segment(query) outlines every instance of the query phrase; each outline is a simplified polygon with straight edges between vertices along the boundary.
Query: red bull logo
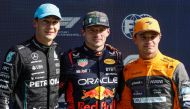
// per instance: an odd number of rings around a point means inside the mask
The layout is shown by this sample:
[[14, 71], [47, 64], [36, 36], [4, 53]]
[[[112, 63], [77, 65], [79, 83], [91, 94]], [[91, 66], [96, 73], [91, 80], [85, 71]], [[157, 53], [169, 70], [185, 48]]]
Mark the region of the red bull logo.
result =
[[82, 100], [83, 99], [90, 97], [88, 98], [94, 98], [98, 100], [102, 100], [102, 99], [110, 97], [113, 98], [114, 97], [115, 89], [115, 88], [112, 90], [106, 88], [102, 86], [99, 86], [94, 89], [88, 91], [84, 90], [83, 92], [84, 96], [82, 96]]
[[[97, 100], [96, 103], [92, 104], [93, 105], [87, 104], [86, 104], [83, 102], [78, 102], [78, 109], [115, 109], [116, 107], [115, 103], [116, 105], [115, 100], [112, 100], [114, 101], [110, 104], [106, 103], [107, 102], [102, 102], [99, 104]], [[99, 107], [99, 105], [100, 105], [100, 106]]]
[[106, 88], [102, 86], [99, 86], [95, 88], [88, 91], [84, 90], [83, 91], [83, 95], [81, 99], [87, 99], [85, 98], [96, 99], [97, 101], [93, 104], [85, 104], [85, 102], [78, 102], [78, 109], [115, 109], [115, 100], [111, 101], [113, 102], [108, 104], [107, 102], [102, 101], [102, 102], [98, 100], [102, 100], [105, 98], [111, 97], [109, 98], [113, 99], [115, 91], [115, 88], [111, 90]]

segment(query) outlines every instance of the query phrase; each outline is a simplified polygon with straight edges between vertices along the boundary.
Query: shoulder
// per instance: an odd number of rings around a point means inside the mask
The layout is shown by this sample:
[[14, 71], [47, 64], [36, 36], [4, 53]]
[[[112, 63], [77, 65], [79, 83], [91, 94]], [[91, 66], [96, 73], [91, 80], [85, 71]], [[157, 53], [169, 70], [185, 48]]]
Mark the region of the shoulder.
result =
[[113, 53], [117, 53], [115, 54], [119, 57], [122, 57], [122, 55], [121, 51], [120, 51], [116, 48], [109, 44], [105, 44], [106, 49]]
[[8, 51], [9, 52], [17, 52], [21, 51], [25, 49], [27, 45], [27, 41], [25, 42], [23, 42], [15, 45], [11, 47]]
[[11, 47], [7, 52], [5, 56], [5, 62], [11, 63], [12, 62], [13, 62], [19, 58], [17, 57], [20, 57], [24, 52], [22, 54], [21, 50], [22, 52], [25, 47], [25, 44], [23, 43], [19, 43], [21, 44], [17, 44]]
[[171, 57], [164, 55], [162, 55], [161, 61], [170, 65], [172, 65], [176, 66], [181, 63], [180, 61]]
[[105, 44], [106, 49], [111, 51], [120, 52], [118, 49], [109, 44]]
[[68, 50], [67, 50], [64, 52], [62, 52], [62, 56], [65, 56], [71, 54], [75, 54], [79, 52], [80, 47], [75, 47], [77, 48], [72, 48]]
[[65, 61], [72, 60], [73, 60], [73, 57], [75, 57], [79, 56], [80, 52], [79, 51], [80, 47], [75, 47], [77, 48], [72, 48], [66, 51], [61, 53], [61, 60], [67, 60]]
[[124, 69], [127, 69], [132, 68], [133, 70], [133, 68], [138, 66], [137, 63], [138, 65], [138, 60], [135, 60], [131, 61], [131, 62], [126, 64], [124, 67]]

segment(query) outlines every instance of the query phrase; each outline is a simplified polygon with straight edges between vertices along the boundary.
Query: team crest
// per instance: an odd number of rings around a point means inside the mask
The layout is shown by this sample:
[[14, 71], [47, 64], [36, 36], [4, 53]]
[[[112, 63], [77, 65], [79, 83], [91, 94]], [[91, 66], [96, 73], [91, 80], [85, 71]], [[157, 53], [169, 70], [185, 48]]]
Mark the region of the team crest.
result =
[[85, 67], [87, 64], [88, 66], [88, 59], [81, 59], [77, 60], [77, 62], [78, 66]]

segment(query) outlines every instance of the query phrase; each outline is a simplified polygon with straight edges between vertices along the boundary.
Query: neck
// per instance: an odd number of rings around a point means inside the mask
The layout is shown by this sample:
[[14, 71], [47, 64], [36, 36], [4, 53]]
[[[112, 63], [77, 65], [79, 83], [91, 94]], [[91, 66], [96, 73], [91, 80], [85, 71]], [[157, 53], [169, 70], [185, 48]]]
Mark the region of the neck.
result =
[[42, 39], [41, 37], [35, 36], [36, 40], [40, 43], [44, 45], [49, 46], [51, 45], [53, 41], [52, 40]]
[[158, 50], [157, 52], [150, 54], [140, 54], [140, 57], [144, 60], [150, 60], [156, 57], [159, 52]]

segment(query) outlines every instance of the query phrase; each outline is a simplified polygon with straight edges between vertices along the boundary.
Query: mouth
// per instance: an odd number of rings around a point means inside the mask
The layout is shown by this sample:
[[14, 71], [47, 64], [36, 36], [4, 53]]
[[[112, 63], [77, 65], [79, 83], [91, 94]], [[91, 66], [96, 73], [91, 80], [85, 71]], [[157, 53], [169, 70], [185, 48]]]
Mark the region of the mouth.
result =
[[150, 49], [154, 47], [151, 45], [145, 45], [144, 47]]
[[98, 38], [94, 38], [94, 41], [101, 41], [103, 39]]
[[46, 32], [46, 34], [50, 35], [54, 33], [55, 32]]

